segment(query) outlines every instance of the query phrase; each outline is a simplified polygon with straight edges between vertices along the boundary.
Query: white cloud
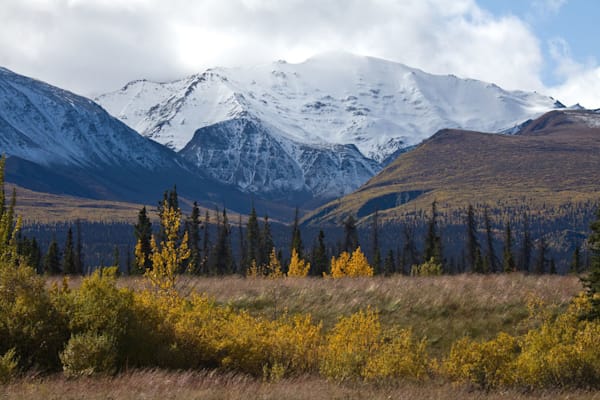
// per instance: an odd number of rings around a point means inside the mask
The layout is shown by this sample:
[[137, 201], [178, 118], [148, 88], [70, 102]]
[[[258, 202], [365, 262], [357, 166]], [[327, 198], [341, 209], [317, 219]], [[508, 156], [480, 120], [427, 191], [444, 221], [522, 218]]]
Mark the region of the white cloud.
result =
[[543, 86], [539, 78], [542, 60], [538, 41], [526, 24], [516, 17], [494, 17], [478, 7], [474, 0], [298, 0], [170, 0], [4, 0], [0, 12], [0, 64], [15, 70], [85, 94], [93, 94], [114, 89], [130, 80], [144, 77], [154, 79], [172, 79], [216, 65], [241, 65], [262, 63], [280, 59], [296, 62], [316, 53], [331, 50], [342, 50], [391, 59], [434, 73], [448, 73], [495, 82], [503, 87], [541, 90]]

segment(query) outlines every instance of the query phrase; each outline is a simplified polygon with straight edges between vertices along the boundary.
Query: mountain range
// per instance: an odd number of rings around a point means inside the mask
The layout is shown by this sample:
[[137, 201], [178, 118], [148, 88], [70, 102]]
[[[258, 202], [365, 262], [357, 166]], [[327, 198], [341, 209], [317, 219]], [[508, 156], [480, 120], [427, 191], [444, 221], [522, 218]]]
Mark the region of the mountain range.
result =
[[497, 132], [513, 132], [519, 124], [564, 105], [552, 98], [535, 93], [504, 90], [494, 84], [448, 75], [433, 75], [395, 62], [343, 53], [325, 53], [295, 65], [282, 61], [270, 64], [240, 68], [215, 68], [172, 82], [133, 81], [116, 91], [99, 96], [96, 101], [112, 114], [142, 135], [168, 147], [218, 181], [233, 185], [245, 192], [274, 199], [291, 199], [298, 203], [312, 199], [319, 202], [351, 193], [371, 178], [398, 155], [444, 128], [456, 128]]

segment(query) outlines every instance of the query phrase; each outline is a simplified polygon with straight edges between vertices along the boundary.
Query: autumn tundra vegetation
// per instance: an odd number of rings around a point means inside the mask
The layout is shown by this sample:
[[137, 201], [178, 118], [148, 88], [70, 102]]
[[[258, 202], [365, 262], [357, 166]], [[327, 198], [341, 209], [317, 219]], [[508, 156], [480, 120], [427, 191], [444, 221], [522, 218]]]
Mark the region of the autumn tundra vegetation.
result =
[[[17, 247], [21, 219], [14, 215], [14, 197], [6, 206], [4, 190], [0, 191], [0, 380], [7, 388], [35, 373], [37, 377], [59, 372], [70, 378], [119, 376], [137, 370], [215, 371], [221, 374], [238, 374], [274, 384], [287, 379], [320, 379], [332, 384], [388, 385], [433, 383], [454, 384], [483, 389], [597, 389], [600, 385], [600, 217], [593, 223], [589, 243], [592, 255], [589, 273], [583, 277], [581, 294], [574, 289], [566, 303], [556, 307], [544, 307], [543, 293], [547, 288], [537, 288], [539, 296], [526, 294], [501, 304], [505, 313], [514, 299], [530, 311], [508, 317], [503, 326], [519, 323], [520, 329], [477, 332], [452, 339], [451, 343], [422, 334], [428, 322], [461, 317], [461, 322], [474, 316], [459, 315], [468, 302], [493, 307], [493, 300], [466, 299], [456, 314], [450, 305], [441, 315], [417, 305], [419, 297], [432, 299], [443, 292], [435, 282], [464, 282], [464, 276], [437, 277], [435, 258], [413, 268], [413, 277], [372, 277], [374, 270], [359, 247], [333, 258], [323, 280], [308, 276], [311, 265], [293, 248], [290, 265], [284, 269], [273, 246], [264, 263], [251, 259], [245, 278], [189, 278], [184, 269], [197, 254], [189, 245], [188, 233], [180, 237], [181, 210], [166, 197], [160, 210], [160, 232], [150, 235], [148, 247], [140, 240], [136, 249], [138, 278], [119, 278], [117, 267], [101, 268], [82, 278], [49, 281], [36, 273]], [[211, 285], [234, 286], [243, 280], [247, 292], [260, 287], [286, 288], [288, 297], [297, 298], [307, 291], [326, 293], [329, 284], [332, 297], [349, 287], [359, 288], [354, 299], [385, 286], [385, 279], [413, 288], [412, 299], [402, 303], [403, 323], [394, 323], [394, 302], [356, 303], [330, 318], [321, 318], [315, 304], [289, 309], [285, 299], [273, 299], [273, 312], [262, 312], [255, 301], [224, 301], [221, 294], [203, 290], [202, 279]], [[488, 292], [507, 290], [513, 280], [525, 279], [521, 274], [501, 275], [506, 288], [489, 286]], [[227, 269], [229, 253], [224, 246], [211, 265]], [[322, 307], [330, 307], [331, 299], [323, 301]], [[203, 268], [200, 259], [195, 266]], [[402, 292], [402, 285], [393, 289]]]

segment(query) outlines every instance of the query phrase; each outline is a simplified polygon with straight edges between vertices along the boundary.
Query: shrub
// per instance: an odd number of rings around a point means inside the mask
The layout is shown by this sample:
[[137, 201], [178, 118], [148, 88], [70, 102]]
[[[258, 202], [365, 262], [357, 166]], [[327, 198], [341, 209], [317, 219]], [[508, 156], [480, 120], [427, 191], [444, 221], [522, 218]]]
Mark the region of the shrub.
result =
[[443, 374], [455, 382], [468, 383], [474, 384], [482, 388], [490, 388], [513, 383], [515, 362], [519, 351], [518, 339], [505, 333], [500, 333], [495, 339], [485, 342], [477, 342], [465, 337], [453, 344], [449, 355], [444, 361], [441, 369]]
[[60, 355], [65, 375], [69, 377], [88, 376], [95, 374], [113, 374], [116, 370], [117, 350], [115, 340], [109, 335], [90, 332], [73, 335]]
[[337, 258], [332, 256], [331, 265], [331, 277], [335, 278], [350, 277], [368, 277], [373, 276], [374, 272], [373, 268], [369, 264], [367, 259], [359, 247], [351, 254], [344, 252]]
[[18, 363], [15, 349], [13, 348], [5, 353], [0, 359], [0, 383], [7, 383], [13, 378], [17, 371]]
[[437, 276], [442, 275], [443, 271], [442, 269], [442, 265], [436, 262], [433, 257], [429, 260], [419, 265], [413, 265], [411, 268], [411, 276]]

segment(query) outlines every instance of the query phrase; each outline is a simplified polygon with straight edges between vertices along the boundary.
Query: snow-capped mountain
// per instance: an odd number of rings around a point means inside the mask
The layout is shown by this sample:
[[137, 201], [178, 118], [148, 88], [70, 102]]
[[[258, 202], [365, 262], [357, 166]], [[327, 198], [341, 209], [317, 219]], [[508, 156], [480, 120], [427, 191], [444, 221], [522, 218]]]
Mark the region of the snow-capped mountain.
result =
[[222, 198], [236, 198], [234, 191], [208, 178], [193, 165], [171, 150], [142, 136], [109, 114], [93, 101], [39, 81], [0, 68], [0, 152], [7, 155], [7, 180], [28, 188], [44, 192], [61, 193], [95, 198], [143, 201], [158, 199], [164, 190], [172, 187], [175, 183], [188, 195], [200, 200], [215, 192], [223, 194]]
[[450, 76], [434, 75], [391, 61], [342, 53], [327, 53], [297, 64], [283, 62], [244, 68], [213, 68], [181, 80], [162, 83], [143, 80], [131, 82], [120, 90], [100, 96], [97, 101], [111, 113], [143, 135], [182, 153], [216, 178], [237, 184], [249, 191], [306, 190], [316, 196], [331, 197], [351, 192], [377, 172], [386, 158], [404, 148], [417, 144], [443, 128], [458, 128], [494, 132], [503, 132], [546, 111], [564, 106], [551, 98], [535, 93], [504, 90], [493, 84]]

